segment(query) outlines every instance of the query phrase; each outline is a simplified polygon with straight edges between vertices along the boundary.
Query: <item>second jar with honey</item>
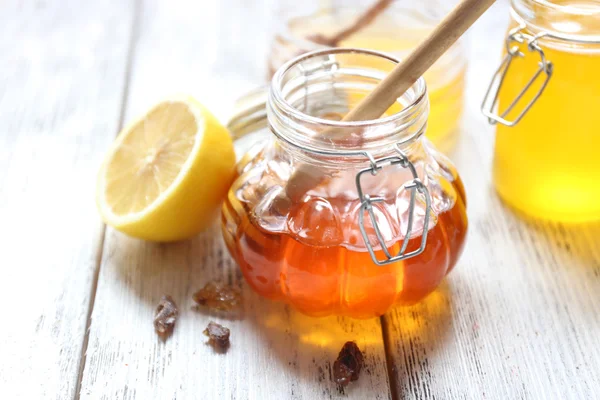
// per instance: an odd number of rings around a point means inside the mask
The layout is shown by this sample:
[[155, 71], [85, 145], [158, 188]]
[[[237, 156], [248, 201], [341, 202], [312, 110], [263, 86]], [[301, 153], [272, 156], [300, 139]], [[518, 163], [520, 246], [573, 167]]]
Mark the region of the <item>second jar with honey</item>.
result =
[[494, 166], [494, 180], [497, 191], [507, 203], [525, 215], [541, 219], [565, 222], [579, 222], [600, 220], [600, 98], [600, 3], [595, 0], [556, 0], [552, 1], [512, 0], [511, 7], [512, 24], [506, 38], [504, 61], [497, 71], [483, 105], [484, 112], [497, 127]]
[[[417, 1], [409, 0], [380, 1], [376, 0], [360, 0], [326, 1], [309, 0], [304, 2], [280, 1], [277, 16], [277, 29], [274, 33], [268, 61], [270, 76], [285, 62], [307, 51], [326, 48], [330, 46], [364, 48], [387, 52], [400, 59], [407, 54], [430, 32], [449, 10], [438, 0]], [[463, 104], [464, 79], [466, 60], [463, 48], [459, 42], [448, 51], [424, 76], [428, 86], [431, 108], [427, 136], [439, 149], [445, 152], [452, 149], [458, 137], [459, 127]], [[344, 30], [353, 29], [354, 24], [380, 3], [384, 8], [376, 11], [368, 22], [359, 26], [339, 42], [323, 44], [323, 40], [332, 38]]]

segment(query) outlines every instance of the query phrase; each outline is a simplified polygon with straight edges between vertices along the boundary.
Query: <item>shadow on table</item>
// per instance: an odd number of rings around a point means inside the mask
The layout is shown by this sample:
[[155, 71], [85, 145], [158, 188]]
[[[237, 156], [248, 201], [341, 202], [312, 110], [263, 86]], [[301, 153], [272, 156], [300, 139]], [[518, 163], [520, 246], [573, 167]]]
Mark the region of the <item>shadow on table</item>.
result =
[[[171, 294], [184, 314], [193, 307], [192, 294], [206, 283], [215, 280], [242, 286], [243, 293], [243, 312], [230, 315], [199, 309], [198, 315], [231, 320], [233, 346], [241, 345], [256, 348], [253, 343], [258, 342], [259, 356], [276, 363], [286, 375], [291, 375], [304, 388], [310, 387], [332, 397], [345, 393], [332, 380], [332, 366], [343, 344], [355, 340], [365, 355], [365, 365], [359, 380], [346, 390], [356, 393], [368, 393], [369, 389], [387, 394], [388, 382], [386, 366], [393, 369], [392, 379], [397, 379], [402, 370], [413, 373], [397, 366], [400, 358], [410, 358], [417, 372], [427, 373], [427, 366], [419, 362], [423, 356], [432, 357], [439, 346], [443, 346], [449, 329], [452, 325], [452, 301], [448, 283], [444, 284], [422, 302], [415, 306], [395, 308], [383, 318], [360, 320], [342, 317], [313, 318], [302, 314], [282, 303], [270, 301], [259, 296], [244, 282], [239, 269], [228, 254], [216, 230], [211, 230], [190, 240], [171, 244], [156, 244], [129, 238], [113, 231], [109, 237], [103, 274], [107, 274], [109, 279], [117, 279], [142, 301], [153, 308], [163, 294]], [[387, 335], [385, 345], [382, 334], [382, 326]]]
[[520, 248], [520, 252], [530, 260], [527, 267], [534, 268], [540, 273], [549, 273], [558, 269], [564, 272], [574, 274], [576, 278], [583, 279], [589, 284], [593, 284], [597, 290], [595, 292], [600, 293], [600, 264], [600, 248], [597, 243], [600, 236], [600, 222], [584, 223], [562, 223], [540, 220], [529, 217], [503, 204], [505, 211], [513, 216], [509, 226], [510, 232], [517, 236], [515, 242]]
[[[428, 357], [434, 354], [436, 346], [444, 345], [447, 332], [451, 326], [452, 304], [449, 284], [445, 283], [422, 302], [414, 306], [395, 308], [383, 318], [360, 320], [343, 317], [333, 317], [315, 318], [304, 315], [283, 304], [271, 302], [260, 298], [255, 294], [250, 294], [251, 299], [246, 318], [249, 325], [264, 344], [264, 348], [275, 357], [283, 368], [289, 368], [295, 375], [295, 379], [316, 382], [325, 392], [342, 391], [331, 382], [332, 373], [331, 368], [341, 348], [346, 341], [356, 341], [365, 355], [365, 366], [358, 384], [371, 387], [380, 382], [387, 386], [387, 377], [382, 378], [386, 373], [385, 367], [388, 362], [385, 353], [391, 351], [396, 353], [394, 357], [402, 357], [411, 355], [399, 353], [402, 347], [407, 347], [410, 341], [413, 353], [426, 349]], [[382, 335], [382, 328], [387, 334], [385, 344]], [[400, 342], [407, 345], [401, 347]], [[385, 386], [381, 390], [388, 391]], [[348, 390], [354, 390], [351, 386]]]
[[125, 286], [141, 300], [155, 306], [163, 294], [172, 295], [181, 310], [193, 307], [192, 294], [210, 281], [219, 281], [231, 284], [241, 284], [243, 279], [239, 270], [229, 255], [221, 239], [219, 227], [215, 225], [213, 228], [189, 240], [171, 243], [154, 243], [131, 238], [111, 230], [108, 237], [105, 258], [102, 274], [110, 279], [116, 279]]

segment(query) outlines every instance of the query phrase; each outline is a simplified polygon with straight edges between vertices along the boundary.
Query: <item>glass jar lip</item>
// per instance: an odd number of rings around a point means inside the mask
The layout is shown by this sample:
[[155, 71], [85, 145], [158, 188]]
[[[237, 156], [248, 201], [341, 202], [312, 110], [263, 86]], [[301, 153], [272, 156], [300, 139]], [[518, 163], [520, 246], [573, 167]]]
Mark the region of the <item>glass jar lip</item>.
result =
[[[588, 44], [595, 45], [600, 44], [600, 33], [597, 29], [596, 23], [600, 20], [600, 5], [595, 3], [593, 7], [585, 7], [581, 5], [567, 4], [557, 4], [550, 0], [511, 0], [511, 15], [522, 27], [527, 29], [535, 35], [539, 35], [543, 40], [547, 39], [572, 44], [584, 45]], [[581, 24], [579, 32], [564, 30], [552, 24], [556, 22], [556, 14], [561, 15], [561, 19], [569, 20], [571, 18]], [[540, 19], [542, 11], [548, 13], [551, 18], [545, 15], [545, 19]]]
[[370, 120], [354, 121], [338, 121], [321, 118], [307, 114], [293, 107], [283, 96], [281, 89], [283, 85], [283, 79], [285, 75], [293, 66], [302, 61], [315, 57], [337, 54], [363, 54], [382, 58], [390, 61], [396, 64], [400, 63], [400, 60], [390, 55], [385, 53], [367, 49], [355, 48], [329, 48], [321, 50], [317, 50], [305, 53], [287, 62], [277, 70], [272, 79], [269, 91], [269, 95], [284, 112], [289, 115], [293, 115], [309, 123], [318, 124], [322, 126], [334, 128], [361, 128], [385, 125], [407, 118], [415, 112], [415, 108], [421, 104], [427, 99], [427, 91], [425, 81], [423, 77], [419, 77], [409, 90], [414, 89], [417, 94], [412, 102], [403, 108], [400, 112], [384, 117]]
[[[532, 2], [541, 6], [561, 12], [573, 15], [600, 15], [600, 6], [596, 9], [591, 9], [586, 7], [582, 7], [570, 4], [565, 5], [563, 4], [556, 4], [551, 1], [547, 0], [531, 0]], [[523, 1], [521, 0], [512, 0], [515, 1]]]

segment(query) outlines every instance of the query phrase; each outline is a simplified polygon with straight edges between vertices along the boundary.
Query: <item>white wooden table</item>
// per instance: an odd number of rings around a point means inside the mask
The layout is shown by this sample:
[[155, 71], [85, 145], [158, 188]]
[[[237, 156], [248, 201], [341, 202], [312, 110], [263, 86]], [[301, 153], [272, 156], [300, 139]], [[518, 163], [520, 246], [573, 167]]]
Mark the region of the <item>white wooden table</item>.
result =
[[[235, 282], [242, 281], [239, 273], [224, 249], [217, 229], [186, 242], [164, 246], [132, 239], [103, 226], [94, 206], [95, 176], [104, 153], [123, 123], [169, 93], [192, 93], [225, 120], [236, 97], [263, 81], [269, 9], [277, 0], [257, 2], [249, 0], [208, 1], [112, 0], [5, 0], [0, 3], [0, 263], [0, 399], [316, 399], [327, 398], [378, 399], [585, 399], [600, 398], [600, 226], [570, 226], [520, 220], [497, 199], [490, 182], [493, 131], [478, 112], [479, 100], [499, 57], [507, 15], [507, 2], [498, 3], [467, 36], [470, 60], [467, 102], [462, 138], [453, 156], [465, 182], [469, 199], [470, 232], [464, 256], [441, 288], [416, 307], [395, 309], [380, 319], [361, 321], [339, 318], [311, 319], [283, 305], [264, 301], [243, 285], [245, 301], [242, 318], [231, 320], [191, 311], [191, 294], [209, 280], [219, 278]], [[355, 339], [366, 354], [366, 368], [357, 383], [340, 392], [330, 380], [330, 367], [344, 341]], [[161, 294], [172, 294], [183, 312], [173, 335], [165, 344], [157, 339], [151, 322]], [[227, 354], [214, 354], [201, 333], [209, 320], [221, 322], [232, 329], [232, 346]]]

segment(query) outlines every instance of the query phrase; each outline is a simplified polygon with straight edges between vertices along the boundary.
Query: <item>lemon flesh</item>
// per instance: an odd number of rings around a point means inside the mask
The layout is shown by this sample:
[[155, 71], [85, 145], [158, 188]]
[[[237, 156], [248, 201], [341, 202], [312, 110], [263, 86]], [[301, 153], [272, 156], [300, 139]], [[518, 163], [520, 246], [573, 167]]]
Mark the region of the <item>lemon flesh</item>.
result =
[[191, 237], [210, 225], [217, 213], [219, 205], [226, 194], [234, 174], [235, 155], [232, 141], [228, 132], [209, 111], [191, 98], [178, 98], [162, 102], [154, 107], [142, 118], [123, 129], [108, 154], [99, 174], [97, 201], [103, 220], [116, 229], [132, 236], [152, 241], [175, 241]]

